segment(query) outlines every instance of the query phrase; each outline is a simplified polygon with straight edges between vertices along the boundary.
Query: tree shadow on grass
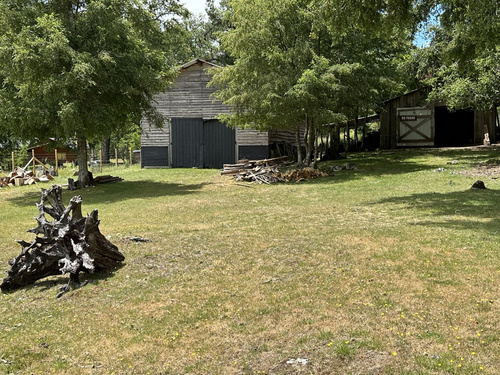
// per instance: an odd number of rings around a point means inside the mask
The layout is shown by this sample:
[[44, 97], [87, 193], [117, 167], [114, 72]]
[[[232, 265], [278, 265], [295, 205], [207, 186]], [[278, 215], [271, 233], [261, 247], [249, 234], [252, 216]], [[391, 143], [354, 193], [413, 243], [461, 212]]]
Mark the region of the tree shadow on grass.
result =
[[[55, 298], [60, 287], [67, 285], [69, 280], [69, 274], [64, 275], [56, 275], [50, 276], [37, 280], [31, 284], [6, 291], [2, 291], [2, 293], [7, 294], [14, 293], [20, 290], [33, 290], [41, 292], [46, 292], [53, 289], [55, 291], [54, 298]], [[111, 270], [106, 270], [93, 273], [88, 273], [80, 272], [79, 277], [81, 284], [87, 283], [79, 288], [84, 288], [89, 285], [99, 285], [101, 281], [105, 281], [114, 276], [115, 272], [124, 267], [127, 263], [123, 263]], [[72, 291], [77, 289], [72, 289], [67, 295], [70, 295]]]
[[[482, 162], [495, 160], [500, 158], [499, 152], [500, 148], [497, 147], [493, 148], [437, 148], [427, 149], [423, 148], [413, 149], [381, 150], [383, 151], [353, 153], [346, 159], [341, 159], [322, 162], [319, 169], [329, 174], [330, 177], [301, 182], [307, 184], [328, 184], [334, 182], [338, 183], [356, 180], [368, 177], [375, 177], [397, 175], [426, 171], [431, 171], [440, 168], [444, 168], [450, 170], [456, 169], [455, 162], [459, 168], [476, 166]], [[332, 166], [344, 166], [352, 163], [356, 164], [357, 169], [353, 170], [344, 170], [336, 172], [332, 170]], [[432, 164], [420, 162], [419, 159], [425, 159], [430, 156], [435, 156], [446, 160], [446, 162], [442, 162], [436, 159], [436, 163]], [[449, 162], [453, 164], [446, 164]]]
[[[130, 199], [145, 198], [155, 198], [165, 196], [179, 196], [193, 194], [205, 187], [210, 183], [190, 184], [167, 183], [149, 180], [143, 180], [141, 181], [124, 181], [97, 185], [92, 187], [70, 191], [66, 189], [63, 192], [63, 203], [66, 205], [70, 198], [77, 195], [81, 195], [85, 205], [90, 204], [111, 203]], [[33, 206], [40, 201], [40, 190], [35, 192], [31, 191], [16, 197], [6, 199], [11, 203], [20, 207], [26, 207]]]
[[[347, 182], [364, 178], [406, 174], [429, 170], [435, 170], [443, 165], [434, 165], [424, 164], [412, 161], [375, 157], [364, 157], [366, 158], [348, 159], [343, 159], [321, 163], [320, 170], [328, 174], [329, 177], [308, 180], [300, 183], [309, 184], [328, 184], [333, 182], [338, 183]], [[356, 169], [350, 170], [333, 171], [332, 166], [344, 166], [351, 163], [356, 164]]]
[[498, 213], [498, 202], [500, 202], [500, 190], [495, 190], [491, 189], [481, 190], [470, 189], [463, 191], [459, 191], [448, 193], [432, 193], [412, 194], [407, 196], [393, 197], [383, 199], [372, 204], [376, 205], [397, 204], [408, 210], [416, 210], [421, 212], [420, 217], [425, 218], [418, 224], [433, 227], [439, 226], [445, 228], [461, 230], [469, 230], [473, 229], [481, 231], [485, 234], [497, 237], [500, 237], [500, 216]]

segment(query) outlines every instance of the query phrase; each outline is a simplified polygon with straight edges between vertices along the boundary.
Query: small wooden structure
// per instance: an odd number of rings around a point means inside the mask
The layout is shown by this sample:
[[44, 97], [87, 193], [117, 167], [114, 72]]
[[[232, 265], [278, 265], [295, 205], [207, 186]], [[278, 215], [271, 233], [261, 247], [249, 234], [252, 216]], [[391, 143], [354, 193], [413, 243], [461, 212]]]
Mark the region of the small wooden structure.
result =
[[272, 135], [268, 132], [263, 132], [252, 129], [231, 129], [217, 119], [220, 114], [228, 113], [230, 109], [226, 106], [212, 97], [215, 88], [206, 86], [211, 78], [207, 70], [217, 66], [200, 59], [195, 59], [183, 65], [180, 69], [179, 75], [167, 91], [155, 97], [156, 107], [168, 120], [161, 129], [151, 126], [145, 117], [141, 122], [142, 133], [141, 140], [141, 168], [180, 167], [221, 168], [223, 164], [234, 163], [240, 159], [263, 159], [269, 157], [271, 145], [287, 132]]
[[496, 142], [497, 134], [497, 118], [496, 107], [492, 105], [492, 109], [488, 111], [470, 110], [462, 110], [452, 111], [448, 109], [444, 103], [428, 102], [429, 88], [421, 88], [384, 102], [380, 117], [380, 142], [382, 148], [391, 149], [398, 147], [421, 146], [434, 146], [438, 147], [478, 145], [482, 144], [486, 136], [492, 143]]
[[[56, 154], [57, 154], [57, 159], [59, 163], [72, 162], [76, 160], [76, 154], [74, 150], [69, 147], [60, 145], [53, 139], [49, 139], [46, 143], [29, 148], [28, 147], [28, 152], [30, 157], [34, 151], [34, 157], [41, 161], [46, 162], [55, 162]], [[56, 148], [58, 153], [55, 153]]]

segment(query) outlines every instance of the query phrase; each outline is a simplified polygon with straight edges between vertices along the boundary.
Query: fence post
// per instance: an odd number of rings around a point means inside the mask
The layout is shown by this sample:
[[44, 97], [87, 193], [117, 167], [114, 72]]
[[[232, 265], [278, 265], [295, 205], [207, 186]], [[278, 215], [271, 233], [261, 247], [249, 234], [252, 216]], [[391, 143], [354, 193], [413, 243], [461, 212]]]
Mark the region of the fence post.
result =
[[16, 170], [15, 169], [15, 154], [13, 150], [12, 152], [12, 171]]
[[32, 153], [33, 165], [33, 175], [37, 176], [36, 175], [36, 166], [35, 157], [35, 153], [34, 149], [32, 149]]
[[133, 162], [132, 153], [132, 148], [129, 148], [129, 164], [131, 167]]
[[58, 154], [57, 149], [54, 149], [55, 157], [55, 174], [58, 175]]
[[115, 150], [115, 167], [118, 167], [118, 153], [116, 147]]

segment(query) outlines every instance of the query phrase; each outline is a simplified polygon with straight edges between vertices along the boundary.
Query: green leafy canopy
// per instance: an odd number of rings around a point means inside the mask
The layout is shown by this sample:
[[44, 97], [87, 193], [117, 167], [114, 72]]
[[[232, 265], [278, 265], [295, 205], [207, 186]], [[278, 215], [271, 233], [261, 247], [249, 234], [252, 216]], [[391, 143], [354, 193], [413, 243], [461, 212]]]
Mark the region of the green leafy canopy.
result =
[[172, 19], [164, 17], [178, 10], [175, 2], [151, 2], [131, 0], [50, 0], [46, 1], [2, 0], [0, 4], [0, 80], [0, 126], [9, 127], [21, 138], [46, 137], [67, 138], [79, 136], [96, 139], [108, 135], [114, 130], [127, 127], [131, 123], [137, 123], [144, 112], [153, 118], [157, 114], [151, 104], [153, 95], [163, 90], [173, 77], [171, 56], [166, 56], [170, 35], [175, 36]]
[[223, 69], [216, 70], [212, 82], [218, 89], [216, 96], [232, 107], [233, 113], [224, 117], [225, 121], [234, 126], [251, 126], [266, 130], [273, 128], [293, 128], [312, 120], [316, 127], [326, 122], [340, 121], [353, 116], [360, 110], [364, 112], [372, 111], [383, 96], [401, 89], [397, 68], [397, 57], [410, 47], [411, 31], [403, 26], [398, 28], [388, 21], [398, 19], [397, 25], [406, 24], [406, 18], [417, 17], [410, 11], [396, 13], [394, 2], [369, 2], [294, 0], [256, 0], [252, 1], [230, 0], [227, 16], [233, 27], [222, 36], [223, 47], [236, 59], [234, 65]]

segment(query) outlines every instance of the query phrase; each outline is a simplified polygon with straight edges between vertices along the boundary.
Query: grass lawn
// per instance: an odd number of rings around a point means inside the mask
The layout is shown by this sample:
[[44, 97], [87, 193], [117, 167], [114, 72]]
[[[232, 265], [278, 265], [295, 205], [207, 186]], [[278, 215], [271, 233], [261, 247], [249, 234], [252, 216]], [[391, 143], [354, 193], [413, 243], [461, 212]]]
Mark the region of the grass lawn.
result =
[[[102, 233], [109, 236], [125, 255], [127, 263], [111, 275], [82, 275], [91, 283], [56, 300], [57, 288], [67, 282], [67, 276], [50, 278], [0, 297], [0, 373], [27, 374], [293, 374], [500, 374], [500, 181], [487, 167], [500, 164], [499, 149], [476, 148], [365, 153], [351, 156], [348, 160], [321, 164], [326, 171], [334, 164], [357, 163], [358, 170], [335, 172], [335, 176], [293, 184], [243, 186], [213, 170], [180, 169], [142, 170], [136, 167], [105, 170], [126, 180], [82, 190], [84, 213], [99, 209]], [[0, 189], [0, 271], [8, 270], [8, 260], [20, 253], [20, 246], [13, 240], [33, 238], [25, 230], [34, 227], [40, 188], [46, 185]], [[127, 242], [127, 235], [151, 238], [149, 243]], [[469, 190], [479, 177], [489, 189]], [[65, 171], [55, 182], [64, 183], [70, 171]], [[66, 204], [73, 192], [64, 191]], [[474, 175], [490, 171], [489, 177]]]

